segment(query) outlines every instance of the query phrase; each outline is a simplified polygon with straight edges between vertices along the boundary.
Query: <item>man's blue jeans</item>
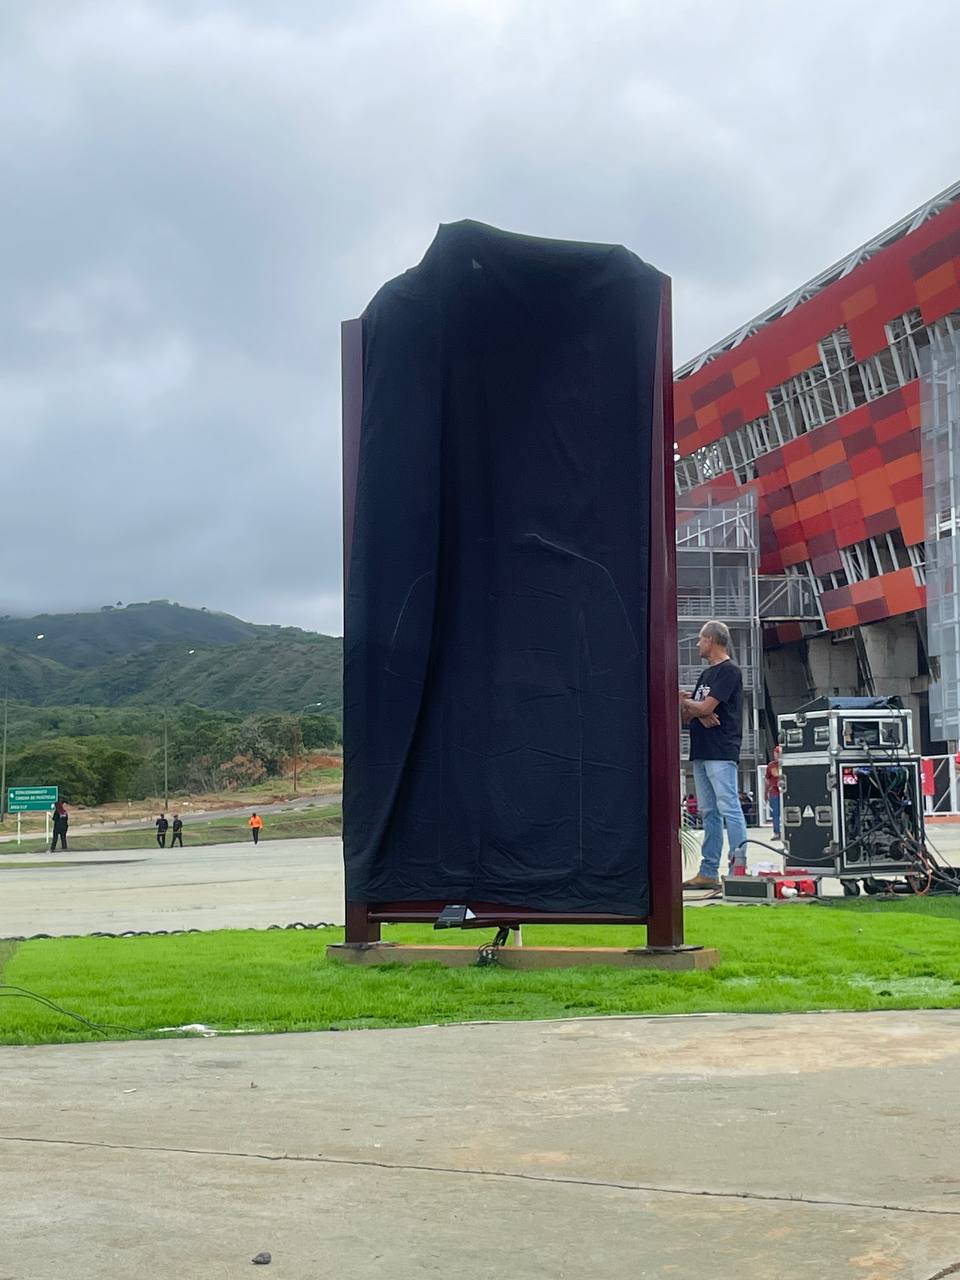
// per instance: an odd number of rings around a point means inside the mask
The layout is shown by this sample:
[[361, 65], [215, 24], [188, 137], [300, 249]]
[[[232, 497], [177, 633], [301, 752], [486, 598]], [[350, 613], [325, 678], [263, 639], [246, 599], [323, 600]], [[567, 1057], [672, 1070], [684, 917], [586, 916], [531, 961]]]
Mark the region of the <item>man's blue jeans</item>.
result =
[[738, 771], [736, 762], [723, 760], [694, 760], [692, 764], [699, 811], [704, 829], [700, 875], [718, 878], [723, 842], [723, 833], [725, 825], [729, 843], [731, 871], [735, 863], [746, 865], [747, 827], [738, 793]]
[[769, 796], [769, 803], [771, 812], [773, 832], [774, 836], [779, 837], [781, 833], [781, 798], [779, 794]]

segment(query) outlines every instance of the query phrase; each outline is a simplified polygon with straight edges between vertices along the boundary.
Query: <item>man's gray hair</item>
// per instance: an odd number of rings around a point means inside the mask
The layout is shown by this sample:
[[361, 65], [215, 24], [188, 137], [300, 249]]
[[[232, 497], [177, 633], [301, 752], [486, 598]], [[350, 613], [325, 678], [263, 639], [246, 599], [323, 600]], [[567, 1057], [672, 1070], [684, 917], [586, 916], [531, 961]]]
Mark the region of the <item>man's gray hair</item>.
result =
[[729, 649], [731, 638], [729, 629], [723, 622], [716, 620], [710, 620], [704, 624], [701, 630], [702, 635], [725, 649]]

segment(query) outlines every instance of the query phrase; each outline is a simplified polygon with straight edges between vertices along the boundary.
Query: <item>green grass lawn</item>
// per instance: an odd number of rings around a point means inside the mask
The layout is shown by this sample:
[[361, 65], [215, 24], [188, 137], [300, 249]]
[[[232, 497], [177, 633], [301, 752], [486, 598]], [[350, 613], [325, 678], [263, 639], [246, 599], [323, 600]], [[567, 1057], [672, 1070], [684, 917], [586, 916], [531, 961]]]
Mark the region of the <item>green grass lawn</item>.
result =
[[[261, 841], [341, 834], [341, 805], [318, 803], [305, 809], [265, 814]], [[68, 833], [68, 845], [72, 852], [91, 852], [122, 849], [157, 849], [155, 832], [152, 827], [147, 829], [107, 830], [85, 833]], [[247, 841], [251, 839], [246, 816], [217, 818], [194, 822], [185, 818], [184, 846]], [[4, 859], [47, 851], [48, 846], [44, 839], [24, 839], [19, 847], [12, 843], [0, 845], [0, 871], [4, 870]], [[168, 831], [168, 849], [171, 836]]]
[[[353, 968], [326, 961], [325, 948], [343, 932], [225, 931], [161, 938], [34, 941], [0, 950], [0, 982], [29, 988], [92, 1020], [134, 1029], [107, 1033], [120, 1040], [190, 1023], [260, 1032], [400, 1026], [482, 1019], [545, 1019], [583, 1015], [893, 1009], [960, 1007], [960, 898], [946, 899], [840, 900], [830, 905], [696, 909], [686, 912], [688, 941], [721, 948], [722, 964], [714, 971], [675, 974], [595, 968], [518, 973], [491, 968], [445, 970], [438, 966]], [[27, 999], [0, 997], [0, 1043], [17, 1044], [100, 1039], [104, 1037]], [[638, 945], [641, 929], [541, 927], [524, 929], [525, 945]], [[489, 942], [489, 932], [435, 934], [430, 928], [409, 926], [386, 930], [389, 941]]]

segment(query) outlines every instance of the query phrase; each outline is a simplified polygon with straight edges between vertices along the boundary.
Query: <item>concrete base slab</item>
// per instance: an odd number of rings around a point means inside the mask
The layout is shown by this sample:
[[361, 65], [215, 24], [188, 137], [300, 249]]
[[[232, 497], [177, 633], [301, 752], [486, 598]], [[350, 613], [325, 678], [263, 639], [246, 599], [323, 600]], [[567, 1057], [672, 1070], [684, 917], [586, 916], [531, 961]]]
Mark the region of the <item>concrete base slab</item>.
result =
[[[720, 963], [720, 953], [716, 948], [686, 947], [674, 949], [579, 947], [526, 947], [504, 946], [496, 950], [496, 964], [503, 969], [529, 971], [556, 968], [603, 966], [632, 969], [654, 969], [672, 971], [708, 970]], [[477, 947], [380, 943], [330, 944], [325, 951], [329, 959], [344, 964], [367, 966], [398, 964], [405, 966], [432, 963], [452, 968], [477, 966], [480, 942]]]
[[704, 1280], [928, 1280], [960, 1261], [960, 1190], [954, 1082], [960, 1069], [960, 1010], [918, 1013], [602, 1019], [115, 1044], [0, 1048], [0, 1279], [10, 1280], [134, 1280], [168, 1276], [218, 1279], [255, 1273], [250, 1260], [263, 1249], [272, 1253], [272, 1280], [327, 1276], [411, 1280], [455, 1273], [471, 1280], [659, 1280], [702, 1276]]

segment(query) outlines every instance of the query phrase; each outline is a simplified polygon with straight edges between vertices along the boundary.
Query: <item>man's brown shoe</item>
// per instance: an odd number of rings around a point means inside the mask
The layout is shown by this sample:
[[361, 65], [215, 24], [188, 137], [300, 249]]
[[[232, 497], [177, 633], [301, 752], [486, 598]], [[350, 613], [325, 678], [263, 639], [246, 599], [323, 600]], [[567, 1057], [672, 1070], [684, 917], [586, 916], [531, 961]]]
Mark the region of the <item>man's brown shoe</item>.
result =
[[713, 878], [698, 874], [689, 880], [683, 882], [682, 888], [685, 890], [704, 889], [720, 889], [721, 885], [719, 878]]

